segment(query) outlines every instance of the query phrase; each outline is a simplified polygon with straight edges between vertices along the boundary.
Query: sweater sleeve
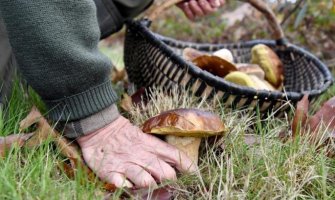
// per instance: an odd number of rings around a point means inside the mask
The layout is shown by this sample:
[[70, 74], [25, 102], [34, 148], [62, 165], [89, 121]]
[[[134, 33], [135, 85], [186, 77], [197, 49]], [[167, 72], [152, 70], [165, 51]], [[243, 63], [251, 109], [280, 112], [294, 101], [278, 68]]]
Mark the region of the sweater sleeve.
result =
[[97, 18], [96, 7], [93, 0], [0, 0], [0, 15], [4, 19], [13, 51], [18, 63], [21, 72], [27, 81], [37, 92], [42, 98], [50, 111], [49, 118], [55, 121], [74, 121], [83, 119], [105, 109], [110, 106], [116, 101], [117, 97], [112, 88], [109, 78], [111, 63], [98, 49], [98, 44], [100, 36], [100, 32]]
[[101, 32], [101, 37], [102, 39], [120, 30], [123, 25], [125, 20], [130, 18], [134, 18], [150, 6], [153, 2], [153, 0], [94, 0], [98, 10], [97, 15], [100, 28]]

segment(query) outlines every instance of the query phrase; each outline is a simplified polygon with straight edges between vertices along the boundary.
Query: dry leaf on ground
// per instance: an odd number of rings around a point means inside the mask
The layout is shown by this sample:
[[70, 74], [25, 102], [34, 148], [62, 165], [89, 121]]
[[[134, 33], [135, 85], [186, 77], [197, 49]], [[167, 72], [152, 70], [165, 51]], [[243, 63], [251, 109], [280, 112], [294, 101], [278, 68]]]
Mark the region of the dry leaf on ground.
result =
[[303, 129], [305, 127], [307, 120], [308, 116], [309, 104], [308, 95], [306, 95], [298, 102], [294, 117], [292, 123], [291, 127], [292, 129], [292, 135], [294, 139], [298, 133], [299, 135], [299, 131]]
[[120, 106], [123, 110], [127, 112], [131, 111], [133, 106], [136, 105], [134, 106], [141, 104], [142, 102], [145, 103], [147, 102], [146, 93], [146, 89], [143, 87], [139, 88], [134, 94], [130, 96], [126, 93], [123, 94], [122, 97], [120, 104]]
[[[53, 139], [59, 149], [61, 154], [66, 157], [70, 160], [71, 165], [67, 165], [65, 164], [61, 167], [63, 170], [70, 178], [74, 176], [75, 172], [79, 169], [83, 171], [87, 174], [89, 181], [96, 181], [96, 177], [94, 173], [89, 168], [85, 163], [82, 157], [79, 149], [75, 142], [70, 142], [59, 133], [51, 127], [48, 122], [37, 109], [36, 107], [33, 107], [31, 111], [24, 120], [21, 121], [20, 125], [20, 129], [22, 130], [30, 127], [31, 125], [36, 124], [36, 130], [33, 134], [32, 141], [26, 145], [32, 146], [36, 146], [40, 145], [43, 141], [49, 137]], [[110, 191], [114, 191], [116, 187], [112, 184], [108, 184], [103, 184], [105, 190]]]
[[334, 131], [335, 129], [335, 97], [332, 97], [332, 98], [325, 102], [316, 114], [311, 117], [309, 121], [309, 124], [312, 131], [316, 131], [316, 130], [320, 125], [320, 123], [322, 123], [328, 127], [330, 131]]
[[114, 83], [114, 84], [120, 81], [127, 81], [127, 74], [125, 70], [126, 69], [118, 70], [114, 67], [112, 68], [111, 79], [112, 83]]
[[[319, 139], [319, 134], [323, 134], [323, 131], [319, 131], [326, 127], [328, 132], [327, 137], [329, 138], [334, 137], [335, 127], [335, 97], [333, 97], [324, 103], [318, 111], [312, 116], [308, 116], [308, 112], [309, 104], [307, 96], [303, 96], [305, 97], [300, 101], [298, 103], [295, 115], [292, 124], [292, 132], [294, 138], [300, 131], [300, 135], [307, 136], [307, 131], [309, 131], [311, 137], [310, 138], [311, 142], [315, 141]], [[327, 142], [328, 140], [324, 141]]]
[[131, 110], [133, 105], [131, 104], [133, 104], [132, 99], [127, 93], [124, 93], [122, 96], [121, 103], [120, 101], [120, 106], [124, 111], [129, 112]]
[[34, 135], [34, 133], [30, 133], [28, 134], [14, 134], [4, 137], [0, 137], [0, 157], [4, 157], [5, 155], [6, 150], [7, 150], [14, 146], [15, 145], [17, 145], [21, 147], [25, 144], [26, 141]]

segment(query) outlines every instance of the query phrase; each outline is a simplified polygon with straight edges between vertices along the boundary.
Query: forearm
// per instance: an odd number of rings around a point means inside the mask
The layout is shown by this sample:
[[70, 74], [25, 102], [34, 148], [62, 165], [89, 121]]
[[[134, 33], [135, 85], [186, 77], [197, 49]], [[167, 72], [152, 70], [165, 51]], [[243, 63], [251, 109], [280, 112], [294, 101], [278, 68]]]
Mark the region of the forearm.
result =
[[100, 33], [96, 15], [96, 8], [92, 0], [36, 0], [32, 1], [20, 0], [4, 0], [0, 2], [0, 10], [5, 22], [13, 50], [18, 62], [20, 70], [26, 80], [37, 92], [42, 98], [50, 110], [50, 119], [57, 121], [78, 120], [84, 118], [100, 111], [114, 103], [116, 96], [109, 81], [109, 74], [111, 63], [97, 48], [100, 36]]

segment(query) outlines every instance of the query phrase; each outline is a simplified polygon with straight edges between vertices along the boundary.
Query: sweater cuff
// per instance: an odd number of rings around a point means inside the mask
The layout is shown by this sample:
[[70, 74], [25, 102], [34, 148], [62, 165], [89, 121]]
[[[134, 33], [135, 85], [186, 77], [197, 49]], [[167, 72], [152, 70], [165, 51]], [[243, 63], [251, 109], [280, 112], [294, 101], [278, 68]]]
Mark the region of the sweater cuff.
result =
[[120, 115], [117, 108], [115, 104], [114, 104], [99, 112], [81, 120], [64, 123], [61, 122], [57, 123], [56, 128], [58, 131], [63, 132], [63, 135], [68, 138], [73, 139], [77, 138], [84, 135], [87, 135], [93, 132], [106, 126], [111, 123], [119, 117]]
[[50, 111], [49, 110], [48, 117], [54, 122], [58, 121], [62, 122], [71, 121], [76, 121], [87, 117], [98, 112], [111, 105], [118, 100], [117, 95], [113, 89], [110, 79], [108, 81], [87, 90], [81, 93], [61, 99], [57, 100], [44, 100], [45, 103]]

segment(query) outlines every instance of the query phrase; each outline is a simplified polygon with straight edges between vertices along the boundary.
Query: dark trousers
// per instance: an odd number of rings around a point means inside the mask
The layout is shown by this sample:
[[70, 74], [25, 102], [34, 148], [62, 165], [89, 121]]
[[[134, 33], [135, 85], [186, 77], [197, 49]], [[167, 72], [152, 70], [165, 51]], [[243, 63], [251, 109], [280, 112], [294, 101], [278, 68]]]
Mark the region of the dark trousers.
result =
[[5, 26], [2, 19], [0, 17], [0, 105], [5, 103], [8, 99], [10, 96], [11, 87], [13, 79], [13, 75], [16, 68], [16, 62], [9, 42], [8, 37]]

